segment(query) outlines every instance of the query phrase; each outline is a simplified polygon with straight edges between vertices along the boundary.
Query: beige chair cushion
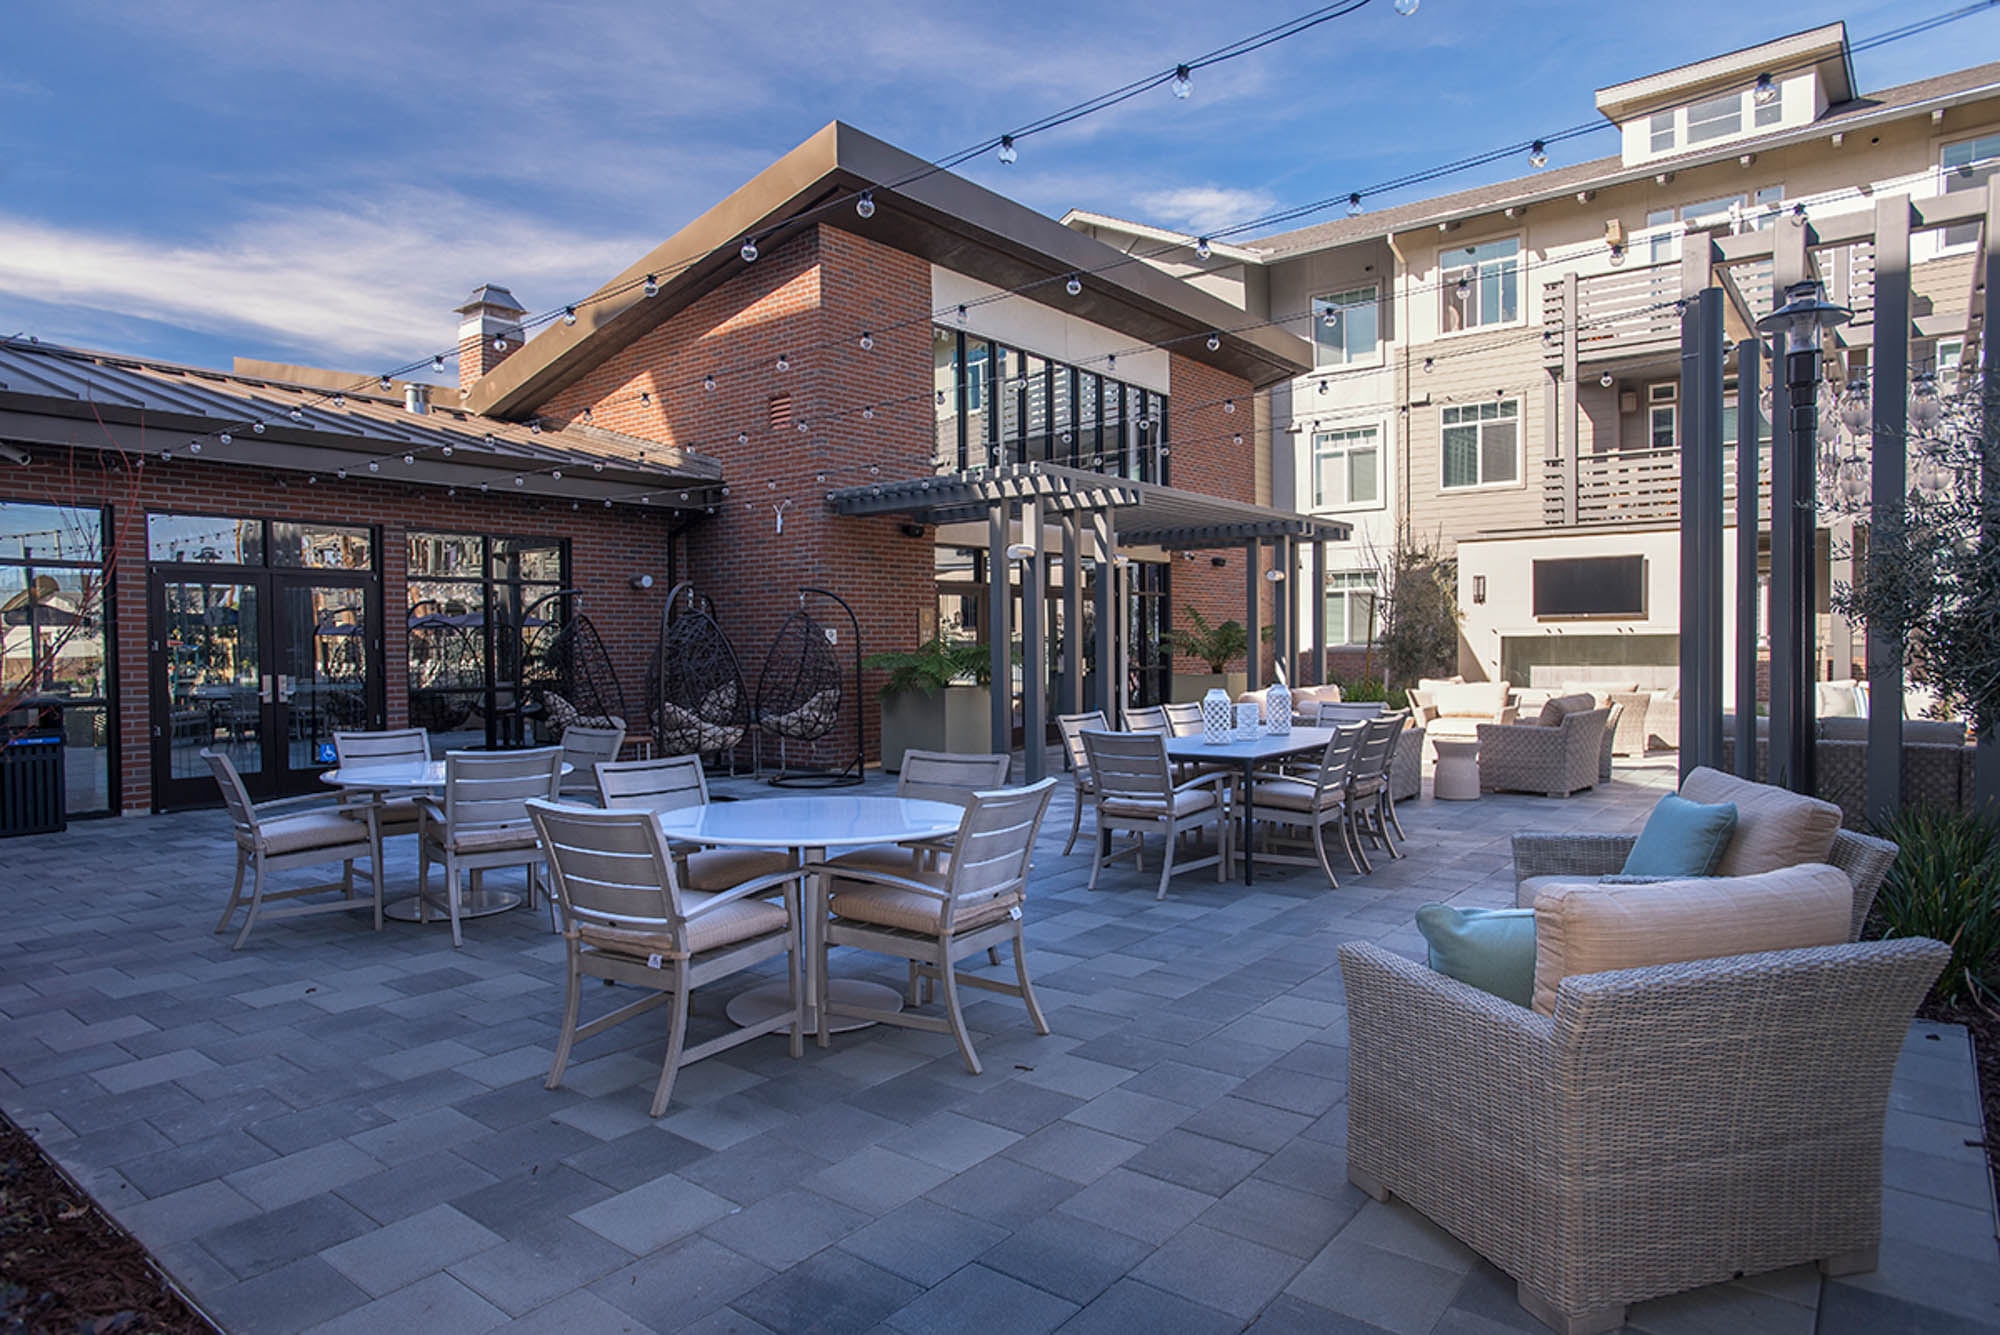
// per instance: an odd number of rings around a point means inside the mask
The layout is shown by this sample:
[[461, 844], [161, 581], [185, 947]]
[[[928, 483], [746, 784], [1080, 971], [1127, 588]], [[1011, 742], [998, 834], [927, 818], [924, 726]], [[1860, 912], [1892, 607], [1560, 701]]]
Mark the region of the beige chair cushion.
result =
[[1827, 865], [1804, 865], [1753, 876], [1675, 880], [1639, 885], [1558, 885], [1538, 895], [1534, 903], [1537, 945], [1533, 1010], [1546, 1015], [1554, 1012], [1559, 982], [1567, 976], [1745, 954], [1841, 944], [1849, 940], [1854, 890], [1845, 873]]
[[419, 823], [422, 809], [419, 801], [415, 799], [396, 799], [384, 803], [378, 810], [378, 820], [383, 827], [395, 825], [406, 825], [413, 826]]
[[1319, 703], [1342, 703], [1342, 688], [1336, 684], [1298, 686], [1292, 689], [1296, 709], [1304, 705], [1315, 705]]
[[263, 820], [258, 823], [266, 852], [275, 856], [344, 845], [367, 840], [367, 827], [362, 821], [331, 811], [313, 811]]
[[[685, 925], [690, 952], [698, 954], [789, 929], [790, 919], [784, 906], [754, 897], [731, 902], [712, 912], [691, 917]], [[577, 934], [582, 942], [611, 953], [643, 959], [655, 953], [671, 957], [675, 949], [673, 938], [667, 933], [580, 923]], [[682, 894], [683, 909], [691, 911], [714, 896], [688, 892]]]
[[1587, 713], [1597, 707], [1594, 697], [1588, 691], [1577, 691], [1549, 698], [1542, 706], [1536, 722], [1541, 726], [1550, 727], [1560, 726], [1565, 717], [1573, 713]]
[[538, 847], [538, 837], [531, 822], [521, 821], [491, 826], [460, 829], [451, 832], [448, 836], [452, 851], [469, 854], [531, 849]]
[[1740, 877], [1826, 860], [1840, 827], [1841, 809], [1835, 804], [1735, 777], [1705, 766], [1693, 770], [1682, 783], [1680, 796], [1702, 804], [1736, 803], [1739, 823], [1716, 869], [1717, 876]]
[[[1318, 790], [1315, 784], [1297, 779], [1288, 778], [1260, 779], [1256, 784], [1253, 795], [1256, 808], [1269, 807], [1306, 812], [1313, 811]], [[1343, 795], [1339, 788], [1329, 789], [1324, 800], [1328, 807], [1337, 806]]]
[[684, 886], [691, 891], [720, 892], [756, 878], [784, 871], [791, 865], [789, 856], [781, 850], [719, 849], [692, 853], [688, 857]]
[[829, 866], [848, 867], [926, 881], [934, 863], [940, 866], [947, 864], [939, 853], [901, 845], [877, 845], [852, 850], [829, 859]]
[[1435, 678], [1423, 678], [1418, 681], [1416, 689], [1433, 696], [1440, 689], [1447, 686], [1463, 683], [1464, 678], [1458, 674], [1448, 678], [1439, 679]]
[[1599, 877], [1557, 874], [1524, 878], [1517, 886], [1516, 901], [1518, 905], [1532, 907], [1536, 899], [1543, 893], [1558, 888], [1596, 888], [1600, 883]]
[[1433, 699], [1440, 718], [1493, 718], [1506, 706], [1511, 688], [1506, 681], [1443, 683], [1434, 690]]
[[[1216, 805], [1216, 794], [1210, 788], [1195, 788], [1178, 791], [1173, 794], [1172, 808], [1175, 818], [1190, 816], [1206, 810]], [[1103, 812], [1116, 816], [1163, 817], [1166, 813], [1166, 804], [1157, 800], [1121, 799], [1108, 799], [1100, 805]]]
[[[836, 880], [829, 905], [836, 916], [850, 920], [925, 934], [937, 934], [944, 900], [917, 892], [894, 887]], [[1020, 892], [1016, 891], [959, 904], [953, 916], [953, 932], [970, 930], [1003, 919], [1023, 901]], [[932, 874], [910, 877], [943, 886], [944, 877]]]

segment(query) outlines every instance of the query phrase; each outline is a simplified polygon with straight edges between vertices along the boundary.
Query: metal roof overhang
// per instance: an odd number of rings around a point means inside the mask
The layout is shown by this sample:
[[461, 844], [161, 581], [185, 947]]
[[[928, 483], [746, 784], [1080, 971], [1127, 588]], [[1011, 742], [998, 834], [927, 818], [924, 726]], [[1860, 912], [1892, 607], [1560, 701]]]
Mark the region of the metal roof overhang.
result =
[[1350, 524], [1161, 485], [1033, 461], [998, 469], [859, 485], [830, 492], [826, 502], [835, 513], [850, 516], [902, 515], [920, 523], [947, 524], [983, 519], [999, 507], [1022, 501], [1040, 501], [1057, 513], [1114, 510], [1119, 544], [1171, 550], [1236, 546], [1290, 538], [1308, 542], [1345, 541], [1352, 537]]

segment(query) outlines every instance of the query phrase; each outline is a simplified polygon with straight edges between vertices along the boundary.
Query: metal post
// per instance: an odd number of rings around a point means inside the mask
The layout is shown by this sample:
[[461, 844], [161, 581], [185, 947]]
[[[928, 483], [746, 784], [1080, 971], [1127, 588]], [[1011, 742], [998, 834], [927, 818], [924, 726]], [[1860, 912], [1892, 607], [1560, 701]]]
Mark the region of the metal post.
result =
[[1282, 587], [1284, 598], [1284, 632], [1286, 643], [1286, 681], [1293, 684], [1299, 679], [1300, 633], [1301, 629], [1299, 609], [1300, 542], [1294, 537], [1285, 540], [1285, 581]]
[[1311, 684], [1325, 684], [1327, 680], [1326, 653], [1326, 596], [1325, 591], [1327, 572], [1326, 545], [1322, 540], [1312, 543], [1312, 575], [1309, 590], [1312, 645]]
[[1023, 659], [1021, 700], [1025, 783], [1036, 783], [1044, 776], [1046, 765], [1046, 718], [1045, 711], [1048, 659], [1046, 648], [1046, 584], [1043, 547], [1042, 502], [1033, 499], [1022, 504], [1022, 540], [1031, 550], [1021, 563], [1021, 612]]
[[[1772, 343], [1774, 420], [1769, 609], [1769, 734], [1766, 782], [1802, 792], [1811, 792], [1812, 713], [1811, 578], [1814, 553], [1814, 440], [1818, 350], [1788, 357], [1786, 334], [1777, 332]], [[1805, 228], [1793, 220], [1779, 220], [1774, 239], [1774, 303], [1808, 272]], [[1756, 748], [1754, 722], [1739, 730], [1739, 744]]]
[[1723, 294], [1719, 287], [1707, 287], [1687, 299], [1682, 321], [1681, 526], [1680, 774], [1684, 778], [1695, 766], [1718, 766], [1721, 758], [1723, 533], [1722, 424]]
[[1755, 779], [1756, 754], [1755, 741], [1758, 653], [1758, 584], [1761, 506], [1760, 428], [1763, 345], [1754, 337], [1738, 342], [1736, 553], [1735, 719], [1736, 725], [1735, 772], [1741, 777]]
[[1097, 556], [1096, 585], [1096, 630], [1094, 654], [1097, 688], [1095, 707], [1103, 711], [1111, 728], [1119, 728], [1121, 715], [1115, 649], [1119, 616], [1114, 512], [1106, 509], [1092, 512], [1093, 534]]
[[[1871, 506], [1867, 562], [1900, 561], [1904, 545], [1904, 508], [1907, 483], [1907, 387], [1909, 378], [1910, 288], [1910, 202], [1900, 195], [1877, 202], [1875, 231], [1874, 346], [1870, 365], [1872, 412]], [[1878, 830], [1901, 807], [1903, 665], [1901, 645], [1893, 635], [1878, 634], [1872, 625], [1867, 627], [1865, 657], [1870, 700], [1865, 809]]]
[[1562, 523], [1569, 527], [1578, 523], [1578, 491], [1580, 483], [1580, 396], [1578, 331], [1579, 311], [1578, 276], [1573, 269], [1564, 274], [1562, 292], [1562, 371], [1568, 398], [1562, 423], [1558, 427], [1559, 448], [1567, 451], [1563, 476]]
[[1077, 714], [1083, 710], [1082, 663], [1083, 615], [1081, 517], [1076, 511], [1065, 513], [1062, 520], [1064, 573], [1063, 598], [1064, 617], [1062, 663], [1063, 688], [1059, 705], [1060, 713]]
[[989, 603], [987, 632], [989, 649], [991, 712], [990, 746], [993, 754], [1010, 755], [1012, 746], [1011, 635], [1011, 562], [1007, 559], [1012, 502], [996, 501], [989, 513], [989, 550], [988, 567]]
[[1248, 642], [1246, 685], [1249, 690], [1258, 690], [1261, 685], [1261, 626], [1260, 622], [1261, 544], [1254, 540], [1244, 544], [1246, 606], [1244, 623]]

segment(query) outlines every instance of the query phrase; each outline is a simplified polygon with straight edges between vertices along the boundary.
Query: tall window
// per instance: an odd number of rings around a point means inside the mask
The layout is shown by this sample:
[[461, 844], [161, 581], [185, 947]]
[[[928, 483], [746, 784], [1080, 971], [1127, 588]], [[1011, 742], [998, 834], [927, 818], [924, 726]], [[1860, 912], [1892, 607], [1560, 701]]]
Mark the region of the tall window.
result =
[[1935, 371], [1938, 393], [1948, 395], [1958, 392], [1965, 345], [1963, 337], [1937, 340], [1935, 354]]
[[1676, 145], [1677, 140], [1676, 127], [1676, 113], [1671, 110], [1651, 114], [1648, 125], [1650, 151], [1657, 153], [1671, 151]]
[[104, 515], [102, 510], [0, 501], [0, 693], [22, 692], [20, 704], [41, 709], [41, 722], [60, 727], [65, 737], [66, 801], [70, 815], [110, 809], [108, 707], [112, 681], [107, 660], [104, 608]]
[[1312, 299], [1312, 313], [1317, 365], [1325, 367], [1374, 363], [1379, 357], [1378, 288], [1370, 285]]
[[1162, 483], [1169, 481], [1168, 396], [953, 329], [934, 329], [934, 385], [937, 443], [935, 466], [942, 472], [1043, 461]]
[[1371, 640], [1375, 632], [1377, 573], [1372, 571], [1329, 572], [1325, 594], [1327, 642], [1331, 644], [1364, 644]]
[[1519, 399], [1508, 399], [1474, 404], [1446, 406], [1443, 410], [1442, 485], [1445, 490], [1518, 483], [1521, 477]]
[[[1944, 191], [1948, 194], [1984, 191], [1987, 182], [2000, 168], [2000, 131], [1962, 142], [1944, 146], [1940, 153], [1940, 166]], [[1969, 246], [1978, 243], [1981, 223], [1974, 221], [1945, 228], [1944, 243], [1946, 247]]]
[[1316, 433], [1313, 439], [1313, 506], [1322, 510], [1348, 507], [1379, 506], [1382, 502], [1379, 435], [1376, 427], [1369, 426], [1344, 430]]
[[518, 743], [527, 739], [522, 726], [520, 676], [525, 652], [557, 623], [562, 601], [547, 598], [566, 586], [568, 546], [563, 540], [412, 531], [408, 536], [409, 715], [411, 724], [431, 730], [434, 749]]
[[1671, 382], [1648, 386], [1648, 409], [1649, 447], [1655, 450], [1673, 450], [1677, 443], [1677, 386]]
[[1511, 323], [1519, 318], [1519, 238], [1509, 238], [1473, 246], [1449, 249], [1442, 254], [1442, 329], [1447, 333], [1491, 325]]

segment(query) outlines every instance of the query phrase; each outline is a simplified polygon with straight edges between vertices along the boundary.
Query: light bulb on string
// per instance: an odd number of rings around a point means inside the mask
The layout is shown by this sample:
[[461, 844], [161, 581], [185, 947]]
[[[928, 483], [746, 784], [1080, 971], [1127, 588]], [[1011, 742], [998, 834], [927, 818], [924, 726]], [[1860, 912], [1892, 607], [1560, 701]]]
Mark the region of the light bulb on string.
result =
[[380, 390], [387, 391], [392, 388], [392, 381], [391, 377], [385, 374], [378, 377], [378, 383]]
[[1363, 210], [1361, 195], [1357, 192], [1353, 192], [1348, 196], [1346, 212], [1349, 217], [1359, 216]]
[[513, 477], [513, 482], [515, 486], [519, 487], [524, 485], [524, 480], [523, 476], [518, 474]]
[[1171, 83], [1172, 92], [1175, 98], [1183, 100], [1188, 99], [1192, 93], [1192, 71], [1187, 64], [1178, 64], [1174, 72]]
[[265, 424], [261, 421], [254, 421], [252, 425], [253, 434], [263, 435], [265, 431]]
[[959, 326], [963, 327], [967, 324], [968, 314], [967, 306], [963, 304], [959, 304], [956, 308], [956, 319]]
[[299, 407], [295, 406], [289, 409], [288, 414], [289, 418], [295, 422], [302, 421], [304, 415], [303, 410]]
[[775, 367], [780, 372], [785, 372], [789, 371], [791, 364], [787, 355], [781, 352], [776, 358]]
[[1394, 0], [1393, 8], [1397, 14], [1406, 17], [1414, 15], [1419, 7], [1419, 0]]
[[1606, 371], [1600, 375], [1599, 379], [1600, 387], [1609, 388], [1616, 382], [1612, 372]]
[[1221, 342], [1219, 335], [1215, 333], [1211, 333], [1207, 338], [1205, 342], [1206, 348], [1211, 351], [1215, 351], [1219, 349]]
[[872, 350], [874, 343], [871, 333], [864, 331], [860, 336], [858, 343], [861, 350], [866, 351]]
[[1432, 372], [1434, 366], [1434, 357], [1426, 357], [1423, 363], [1422, 370], [1426, 373]]
[[188, 447], [191, 453], [199, 453], [202, 449], [202, 442], [198, 439], [191, 439]]
[[1226, 399], [1222, 405], [1225, 415], [1233, 415], [1236, 410], [1235, 400], [1231, 399]]
[[414, 465], [414, 458], [413, 454], [407, 453], [403, 457], [403, 461], [407, 467]]
[[1758, 106], [1767, 106], [1776, 101], [1779, 95], [1779, 89], [1773, 80], [1769, 72], [1758, 75], [1752, 91], [1753, 101]]
[[746, 432], [739, 432], [736, 438], [736, 443], [740, 446], [744, 446], [748, 444], [749, 438]]
[[540, 434], [542, 430], [542, 426], [539, 419], [532, 419], [529, 424], [529, 430], [531, 434]]
[[1609, 263], [1614, 267], [1622, 265], [1626, 254], [1624, 246], [1618, 243], [1613, 243], [1609, 248], [1608, 255]]
[[1469, 281], [1467, 277], [1462, 276], [1456, 281], [1455, 292], [1458, 299], [1463, 300], [1469, 295]]
[[1530, 148], [1529, 159], [1531, 166], [1537, 169], [1546, 168], [1548, 161], [1548, 152], [1543, 140], [1534, 140]]
[[233, 443], [233, 438], [231, 433], [225, 431], [218, 435], [218, 442], [222, 445], [227, 446]]
[[573, 305], [564, 307], [562, 318], [563, 322], [566, 326], [573, 326], [576, 322], [577, 317], [575, 307]]
[[862, 191], [856, 202], [856, 214], [865, 220], [874, 216], [876, 206], [871, 191]]
[[704, 374], [702, 381], [702, 389], [705, 391], [713, 391], [716, 387], [716, 380], [713, 374]]
[[647, 273], [642, 289], [643, 295], [649, 298], [656, 297], [660, 289], [655, 274]]
[[1198, 237], [1195, 249], [1195, 253], [1198, 259], [1205, 261], [1212, 256], [1212, 248], [1209, 240], [1206, 236]]
[[1117, 363], [1117, 357], [1114, 352], [1113, 354], [1107, 354], [1106, 364], [1108, 371], [1116, 369]]
[[441, 453], [444, 457], [448, 458], [452, 456], [454, 451], [454, 446], [447, 444], [441, 447]]
[[1000, 138], [997, 151], [998, 160], [1003, 164], [1010, 165], [1017, 161], [1018, 154], [1012, 134], [1003, 134]]
[[739, 252], [744, 262], [749, 263], [753, 262], [759, 257], [759, 251], [754, 237], [745, 240]]
[[372, 460], [367, 464], [368, 470], [372, 473], [378, 473], [380, 468], [379, 461]]
[[1065, 285], [1066, 291], [1071, 296], [1079, 295], [1082, 290], [1082, 283], [1078, 275], [1072, 273], [1068, 278]]
[[507, 350], [508, 344], [507, 339], [502, 335], [496, 335], [492, 341], [492, 344], [495, 351], [503, 352]]
[[875, 409], [871, 404], [863, 407], [862, 414], [864, 420], [872, 420], [875, 415]]

